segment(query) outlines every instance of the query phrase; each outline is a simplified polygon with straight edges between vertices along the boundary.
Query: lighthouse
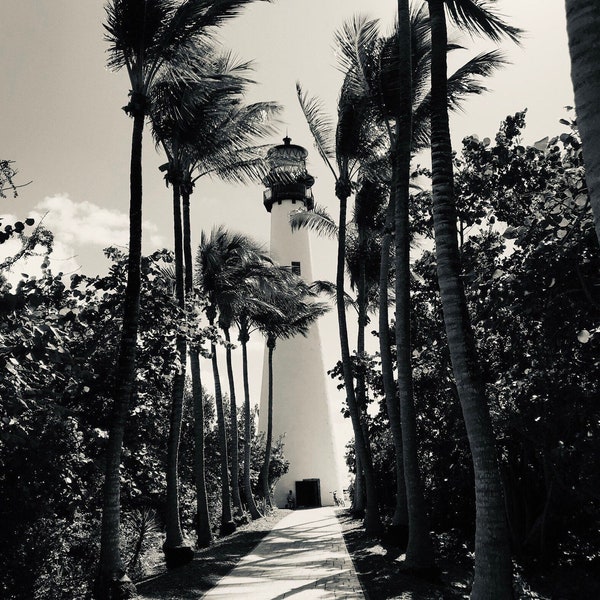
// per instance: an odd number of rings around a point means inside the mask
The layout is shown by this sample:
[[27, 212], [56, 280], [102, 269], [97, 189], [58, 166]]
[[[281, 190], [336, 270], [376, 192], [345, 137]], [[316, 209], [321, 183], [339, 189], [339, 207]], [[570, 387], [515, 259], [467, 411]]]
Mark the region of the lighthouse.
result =
[[[279, 339], [273, 356], [273, 441], [283, 436], [285, 458], [289, 461], [289, 471], [277, 482], [274, 492], [274, 504], [281, 508], [285, 506], [288, 493], [292, 490], [298, 507], [312, 507], [333, 505], [333, 491], [342, 498], [343, 480], [342, 459], [333, 427], [333, 409], [327, 387], [327, 375], [323, 357], [319, 323], [315, 322], [311, 327], [306, 337], [299, 335], [290, 339]], [[288, 266], [308, 283], [313, 281], [309, 232], [305, 228], [292, 232], [290, 225], [290, 213], [298, 209], [312, 210], [314, 206], [312, 187], [314, 179], [306, 170], [307, 149], [291, 143], [291, 139], [286, 136], [283, 144], [274, 147], [266, 154], [270, 171], [265, 178], [264, 205], [271, 218], [270, 239], [270, 256], [280, 265]], [[267, 348], [265, 348], [259, 421], [259, 430], [266, 431], [268, 408], [268, 379]]]

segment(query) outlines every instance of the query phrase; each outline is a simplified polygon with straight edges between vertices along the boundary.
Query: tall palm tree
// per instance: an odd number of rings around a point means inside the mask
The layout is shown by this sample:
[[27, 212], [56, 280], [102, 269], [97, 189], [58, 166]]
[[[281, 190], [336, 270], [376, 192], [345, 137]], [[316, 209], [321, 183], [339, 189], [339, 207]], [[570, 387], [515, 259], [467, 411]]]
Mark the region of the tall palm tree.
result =
[[[416, 438], [416, 421], [413, 404], [410, 338], [409, 254], [410, 242], [408, 223], [409, 177], [412, 145], [413, 79], [411, 38], [418, 30], [414, 20], [410, 18], [408, 1], [398, 1], [398, 19], [396, 35], [391, 41], [397, 44], [390, 49], [377, 40], [376, 23], [359, 17], [348, 23], [338, 35], [355, 93], [359, 94], [374, 106], [376, 119], [379, 112], [387, 128], [391, 169], [391, 194], [387, 212], [386, 224], [388, 229], [385, 233], [380, 265], [380, 342], [385, 396], [395, 447], [397, 482], [397, 500], [393, 523], [402, 542], [402, 528], [408, 524], [408, 542], [405, 563], [413, 568], [428, 569], [433, 566], [433, 547], [430, 538], [425, 504], [418, 465]], [[392, 219], [394, 223], [395, 255], [396, 339], [398, 379], [396, 388], [393, 383], [388, 330], [387, 299], [387, 278]], [[373, 67], [377, 64], [380, 80], [384, 74], [381, 68], [386, 52], [395, 58], [391, 90], [379, 81], [373, 82]]]
[[412, 50], [412, 37], [418, 30], [412, 27], [408, 0], [398, 0], [398, 23], [397, 28], [398, 60], [396, 66], [398, 101], [393, 111], [394, 129], [391, 162], [392, 169], [391, 196], [394, 203], [395, 279], [397, 387], [401, 421], [403, 465], [406, 493], [408, 521], [408, 540], [405, 563], [413, 568], [428, 570], [434, 566], [434, 556], [417, 454], [416, 418], [414, 405], [411, 362], [410, 281], [409, 185], [412, 144], [413, 85]]
[[366, 493], [365, 528], [370, 533], [377, 533], [381, 531], [381, 522], [370, 448], [364, 433], [354, 387], [354, 377], [348, 339], [345, 299], [345, 261], [347, 206], [354, 182], [363, 161], [370, 159], [377, 154], [379, 139], [367, 125], [363, 113], [365, 105], [346, 84], [346, 80], [342, 89], [338, 103], [338, 120], [334, 130], [330, 121], [323, 113], [318, 100], [309, 98], [297, 83], [297, 91], [300, 104], [314, 139], [317, 150], [333, 174], [335, 181], [335, 192], [339, 202], [337, 259], [336, 276], [336, 303], [344, 384], [347, 401], [360, 462], [363, 468]]
[[489, 4], [475, 0], [428, 0], [432, 43], [431, 72], [431, 143], [433, 182], [433, 214], [438, 278], [446, 332], [453, 370], [474, 464], [476, 509], [475, 570], [471, 599], [492, 598], [499, 599], [512, 598], [511, 563], [502, 487], [499, 472], [493, 430], [463, 286], [460, 276], [460, 259], [457, 240], [456, 212], [454, 195], [451, 141], [448, 122], [447, 53], [447, 29], [445, 8], [455, 24], [472, 32], [484, 34], [496, 41], [505, 35], [516, 41], [519, 34], [518, 30], [508, 25], [489, 9]]
[[[257, 139], [273, 132], [271, 117], [280, 109], [274, 102], [263, 102], [245, 106], [241, 101], [249, 80], [250, 63], [236, 61], [230, 53], [220, 52], [212, 46], [203, 58], [202, 71], [195, 77], [179, 83], [168, 79], [157, 84], [152, 114], [153, 135], [164, 149], [168, 162], [160, 168], [166, 172], [165, 180], [173, 185], [173, 194], [183, 197], [183, 261], [185, 265], [185, 292], [191, 298], [193, 287], [193, 275], [190, 218], [190, 197], [197, 179], [205, 175], [215, 175], [220, 178], [244, 183], [252, 179], [259, 179], [264, 173], [261, 148], [250, 145]], [[210, 543], [210, 526], [207, 517], [205, 486], [202, 482], [203, 440], [196, 438], [198, 489], [198, 534], [203, 546]], [[232, 488], [235, 508], [241, 513], [242, 508], [237, 479], [237, 418], [235, 408], [235, 392], [230, 383], [231, 419]], [[179, 393], [173, 400], [174, 412], [172, 432], [181, 430], [182, 386], [175, 388]], [[178, 520], [177, 495], [168, 491], [176, 484], [176, 475], [167, 478], [167, 497], [171, 499], [170, 521]], [[197, 378], [192, 378], [192, 394], [198, 419], [202, 420], [201, 390]], [[172, 469], [176, 468], [177, 434], [171, 434], [169, 445]], [[190, 364], [192, 371], [199, 371], [198, 349], [190, 349]], [[167, 545], [170, 542], [167, 528]], [[183, 273], [180, 281], [183, 287]], [[229, 368], [229, 382], [232, 378]]]
[[119, 550], [120, 503], [119, 469], [125, 425], [135, 377], [136, 347], [139, 320], [142, 224], [142, 140], [144, 123], [149, 107], [149, 93], [158, 75], [167, 72], [175, 79], [189, 74], [188, 58], [197, 54], [204, 38], [209, 35], [225, 20], [236, 15], [240, 9], [252, 0], [185, 0], [179, 3], [168, 0], [109, 0], [106, 6], [106, 39], [109, 45], [108, 67], [116, 71], [126, 67], [130, 82], [130, 100], [124, 110], [133, 118], [130, 173], [130, 209], [128, 275], [124, 303], [122, 331], [117, 364], [116, 385], [107, 450], [104, 487], [99, 569], [94, 592], [96, 598], [106, 598], [120, 589], [133, 587], [126, 577]]
[[[378, 123], [387, 142], [386, 158], [390, 163], [386, 170], [375, 160], [376, 170], [369, 165], [370, 175], [387, 180], [391, 189], [381, 247], [380, 267], [379, 314], [380, 351], [386, 404], [395, 446], [397, 482], [397, 499], [393, 522], [401, 543], [407, 523], [410, 531], [406, 562], [416, 567], [428, 568], [434, 562], [417, 460], [411, 369], [409, 294], [410, 267], [409, 260], [409, 223], [408, 219], [409, 173], [411, 154], [429, 142], [429, 108], [428, 79], [431, 49], [428, 25], [424, 5], [409, 14], [408, 2], [399, 2], [399, 17], [396, 32], [389, 38], [380, 38], [377, 33], [377, 23], [359, 16], [345, 24], [337, 37], [343, 59], [343, 67], [354, 93], [363, 97], [371, 106], [368, 116]], [[479, 93], [484, 89], [476, 79], [503, 63], [498, 53], [485, 53], [469, 61], [451, 77], [451, 103], [453, 107], [468, 93]], [[396, 336], [398, 360], [398, 385], [394, 382], [389, 334], [388, 301], [388, 287], [390, 248], [394, 229], [395, 239]]]
[[600, 23], [600, 7], [597, 2], [585, 0], [566, 0], [567, 29], [571, 62], [571, 77], [573, 84], [578, 127], [581, 134], [585, 164], [585, 173], [597, 236], [600, 242], [600, 117], [597, 110], [600, 99], [600, 54], [597, 40]]
[[[205, 55], [201, 75], [197, 79], [182, 82], [164, 81], [157, 85], [152, 114], [153, 135], [165, 151], [168, 162], [160, 168], [165, 170], [167, 183], [172, 183], [174, 197], [183, 196], [183, 253], [176, 254], [176, 271], [181, 277], [177, 287], [183, 291], [184, 277], [177, 267], [179, 258], [185, 265], [185, 286], [188, 296], [191, 292], [193, 276], [190, 222], [190, 197], [195, 183], [202, 175], [215, 174], [221, 178], [245, 181], [251, 178], [258, 179], [263, 173], [260, 148], [249, 145], [255, 138], [273, 133], [270, 118], [278, 109], [277, 104], [264, 102], [245, 106], [240, 101], [249, 81], [250, 63], [238, 62], [228, 53], [218, 53], [211, 48], [212, 52]], [[166, 546], [177, 547], [182, 542], [179, 528], [176, 486], [177, 451], [182, 411], [183, 385], [174, 386], [173, 411], [169, 450], [170, 475], [167, 479], [168, 516]], [[229, 350], [227, 360], [230, 385], [231, 421], [232, 486], [234, 506], [241, 515], [243, 510], [238, 486], [237, 423], [234, 392]], [[203, 390], [192, 382], [194, 403], [198, 408], [197, 417], [202, 420], [200, 396]], [[198, 515], [206, 515], [203, 487], [199, 480]], [[198, 354], [195, 350], [189, 357], [192, 370], [199, 368]], [[199, 532], [201, 538], [210, 535], [207, 522], [204, 517]], [[185, 357], [185, 339], [181, 335], [177, 344]], [[174, 536], [169, 537], [169, 522], [173, 523]], [[181, 219], [175, 219], [175, 223], [181, 233]], [[183, 373], [176, 378], [175, 383], [184, 377]], [[197, 439], [196, 444], [201, 445], [204, 441]], [[203, 460], [200, 451], [196, 458]], [[180, 301], [183, 306], [184, 300], [181, 295]]]

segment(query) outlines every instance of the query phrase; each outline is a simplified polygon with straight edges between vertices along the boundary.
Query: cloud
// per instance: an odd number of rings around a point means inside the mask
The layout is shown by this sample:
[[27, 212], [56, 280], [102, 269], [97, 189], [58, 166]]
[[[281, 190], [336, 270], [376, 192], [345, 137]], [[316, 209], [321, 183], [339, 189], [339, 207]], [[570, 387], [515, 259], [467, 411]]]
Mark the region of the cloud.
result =
[[[47, 197], [35, 206], [33, 214], [38, 224], [43, 217], [43, 224], [54, 233], [55, 239], [67, 246], [96, 245], [102, 248], [113, 245], [124, 246], [128, 244], [128, 232], [129, 222], [128, 215], [118, 210], [102, 207], [87, 201], [76, 202], [65, 194]], [[146, 221], [143, 225], [144, 232], [150, 238], [149, 242], [153, 248], [164, 245], [164, 240], [158, 233], [158, 227], [153, 223]]]
[[[53, 272], [70, 273], [80, 269], [89, 274], [105, 272], [108, 264], [101, 250], [110, 246], [117, 246], [123, 249], [128, 245], [129, 233], [129, 219], [127, 214], [118, 210], [102, 207], [87, 201], [76, 202], [65, 193], [43, 198], [28, 215], [35, 219], [36, 225], [40, 223], [52, 232], [54, 237], [53, 251], [50, 257], [50, 267]], [[144, 252], [148, 253], [165, 246], [165, 242], [157, 225], [149, 221], [144, 221], [143, 230]], [[17, 277], [19, 273], [24, 272], [34, 275], [39, 274], [42, 256], [35, 256], [25, 260], [19, 260], [11, 269], [11, 279]], [[0, 260], [16, 253], [20, 247], [19, 240], [13, 239], [0, 246]], [[13, 223], [18, 220], [15, 215], [1, 215], [5, 223]], [[24, 233], [31, 233], [30, 227]]]

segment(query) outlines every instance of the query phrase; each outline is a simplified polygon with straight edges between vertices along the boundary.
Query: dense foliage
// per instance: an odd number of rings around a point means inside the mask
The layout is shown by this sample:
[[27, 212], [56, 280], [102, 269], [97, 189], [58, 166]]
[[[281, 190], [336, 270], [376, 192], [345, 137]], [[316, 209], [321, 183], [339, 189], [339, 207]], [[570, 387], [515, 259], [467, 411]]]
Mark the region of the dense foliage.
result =
[[[481, 354], [499, 450], [513, 552], [524, 563], [591, 564], [599, 559], [599, 541], [593, 523], [599, 509], [600, 480], [592, 458], [600, 455], [598, 421], [593, 417], [598, 385], [600, 307], [600, 254], [588, 202], [580, 144], [574, 121], [560, 121], [569, 128], [565, 133], [529, 146], [521, 142], [526, 112], [507, 117], [494, 141], [465, 138], [460, 155], [455, 157], [463, 270], [469, 305]], [[432, 524], [437, 533], [454, 531], [461, 538], [470, 534], [474, 526], [473, 474], [467, 441], [443, 330], [435, 267], [435, 257], [425, 236], [413, 254], [413, 368], [418, 416], [420, 455]], [[394, 485], [389, 476], [394, 467], [377, 356], [361, 363], [366, 367], [373, 400], [381, 402], [367, 411], [382, 500], [393, 510]], [[423, 209], [414, 211], [415, 228], [427, 232], [429, 194], [421, 191], [411, 199]], [[352, 450], [348, 459], [353, 467]]]
[[[4, 282], [0, 299], [0, 395], [2, 399], [0, 420], [0, 536], [3, 542], [0, 554], [0, 569], [3, 573], [1, 596], [8, 599], [66, 599], [87, 598], [97, 559], [99, 538], [100, 488], [110, 406], [111, 379], [120, 322], [120, 309], [125, 280], [126, 256], [112, 248], [106, 252], [113, 262], [107, 276], [92, 277], [76, 274], [66, 277], [46, 269], [40, 277], [24, 277], [14, 289]], [[164, 275], [172, 261], [172, 254], [163, 250], [143, 259], [142, 316], [138, 348], [140, 360], [130, 419], [126, 434], [121, 477], [124, 518], [122, 528], [124, 557], [134, 578], [147, 572], [160, 541], [164, 510], [165, 478], [164, 472], [171, 377], [175, 367], [174, 326], [179, 316], [169, 278]], [[183, 525], [188, 535], [193, 533], [193, 426], [190, 408], [184, 418], [181, 484]], [[213, 402], [211, 395], [204, 394], [208, 481], [211, 515], [217, 515], [219, 491], [218, 460]], [[262, 456], [259, 440], [255, 438], [252, 474], [255, 485]], [[272, 466], [274, 476], [280, 475], [286, 466], [279, 443]]]

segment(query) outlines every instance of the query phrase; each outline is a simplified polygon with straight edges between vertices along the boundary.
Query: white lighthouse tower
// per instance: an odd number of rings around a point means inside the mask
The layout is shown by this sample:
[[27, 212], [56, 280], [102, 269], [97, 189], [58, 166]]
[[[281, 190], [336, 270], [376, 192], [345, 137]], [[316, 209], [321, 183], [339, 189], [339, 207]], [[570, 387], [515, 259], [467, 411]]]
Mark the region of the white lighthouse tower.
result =
[[[289, 471], [277, 483], [274, 493], [274, 504], [280, 508], [285, 506], [287, 494], [292, 490], [298, 507], [333, 505], [333, 490], [342, 498], [343, 481], [342, 458], [337, 445], [333, 428], [332, 408], [327, 389], [327, 375], [324, 363], [318, 323], [313, 324], [306, 337], [299, 335], [290, 339], [279, 339], [273, 354], [273, 441], [284, 435], [284, 456], [290, 461]], [[272, 258], [281, 265], [288, 265], [308, 283], [313, 281], [309, 235], [306, 227], [292, 233], [289, 221], [289, 213], [300, 208], [312, 210], [314, 203], [311, 188], [315, 179], [305, 171], [307, 152], [303, 147], [292, 144], [290, 138], [286, 137], [283, 144], [272, 148], [266, 156], [271, 170], [265, 179], [264, 206], [271, 215], [270, 250]], [[267, 347], [265, 349], [259, 422], [259, 429], [265, 432], [268, 406], [268, 380]]]

